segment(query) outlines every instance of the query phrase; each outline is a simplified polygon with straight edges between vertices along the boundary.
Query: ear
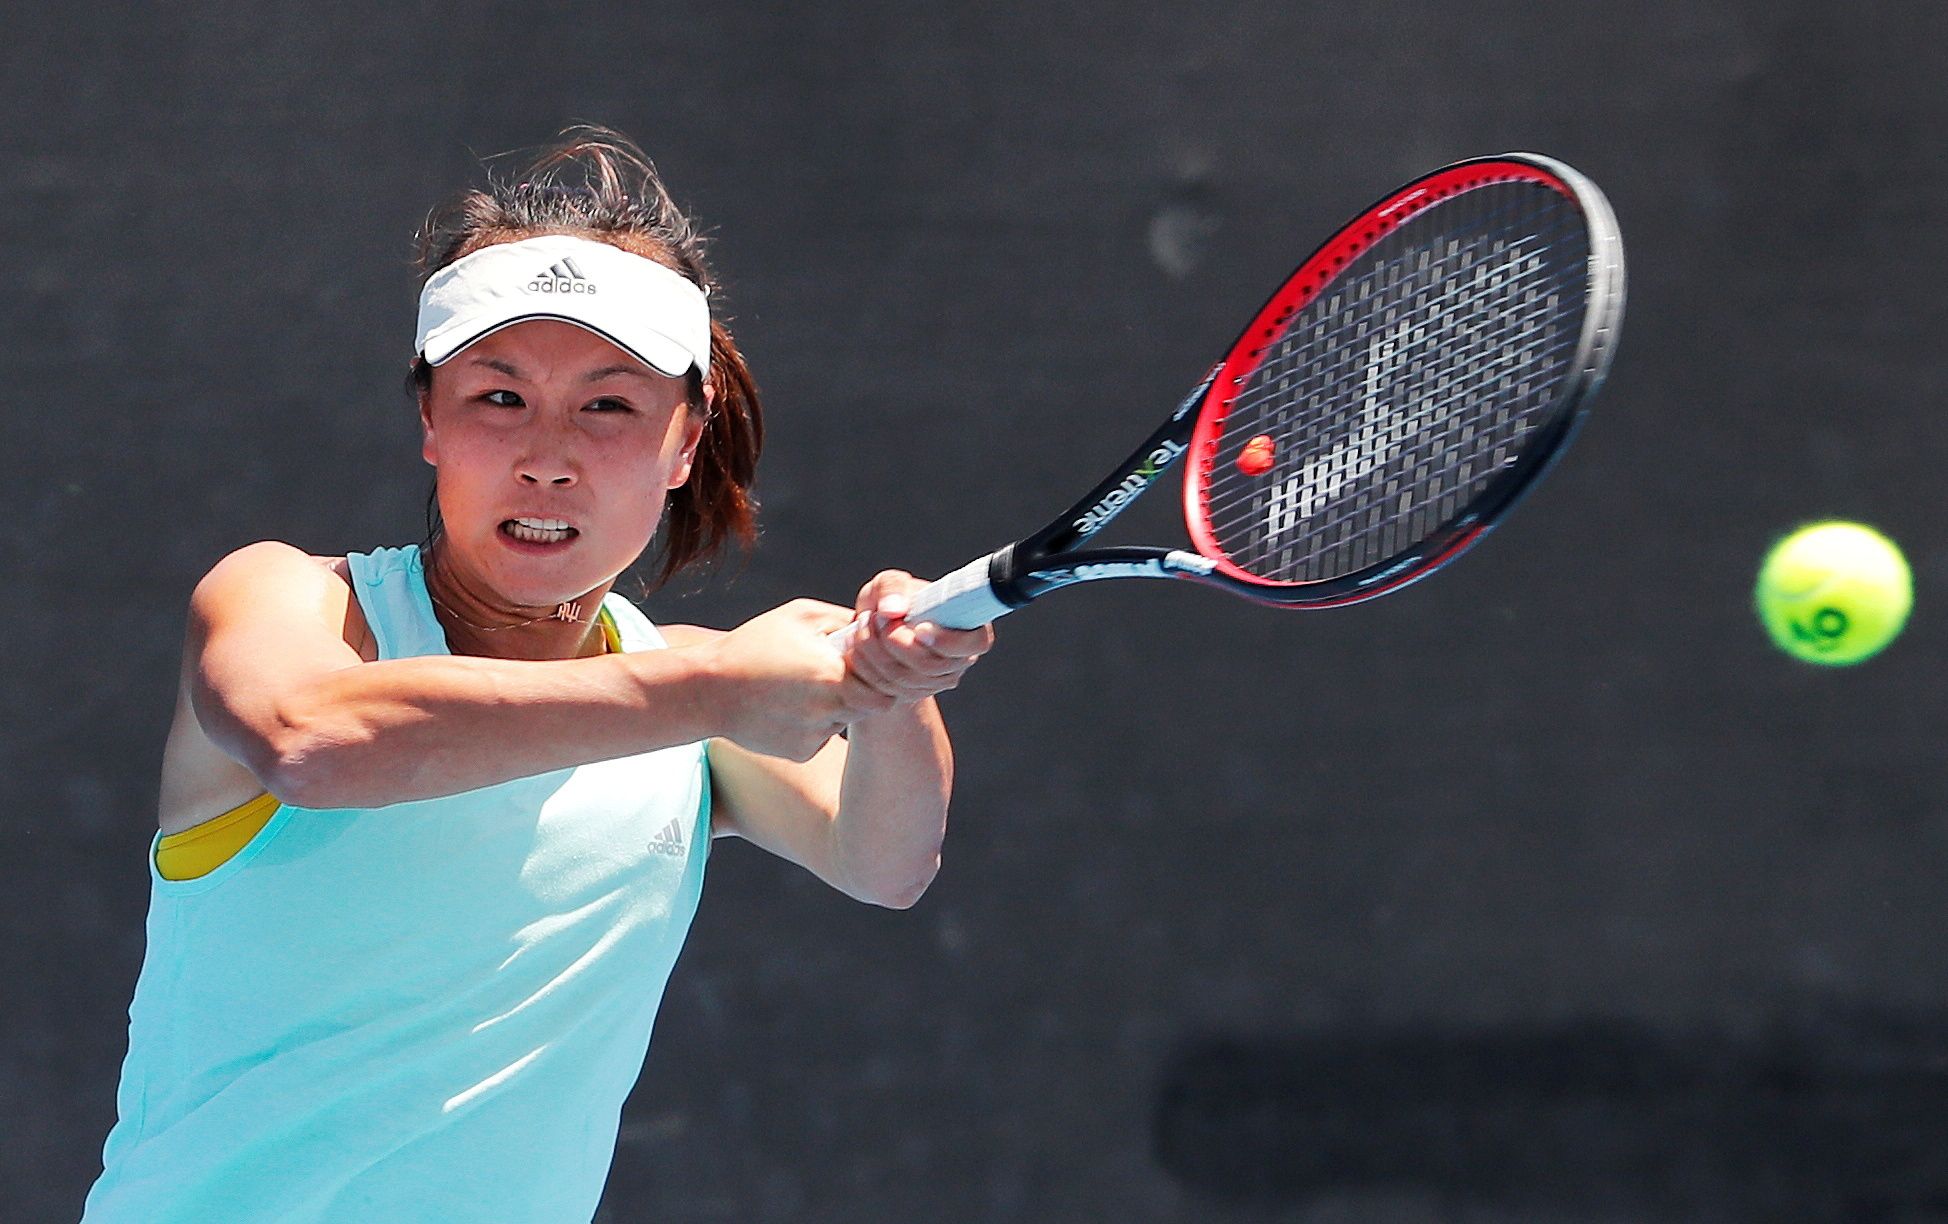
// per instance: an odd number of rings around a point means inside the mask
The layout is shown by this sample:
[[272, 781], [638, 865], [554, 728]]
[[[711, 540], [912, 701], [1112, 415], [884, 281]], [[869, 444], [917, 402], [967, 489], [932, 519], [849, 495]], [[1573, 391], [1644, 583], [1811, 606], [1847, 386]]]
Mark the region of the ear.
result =
[[437, 441], [431, 415], [430, 397], [427, 392], [422, 390], [417, 395], [419, 420], [422, 428], [422, 456], [425, 462], [434, 467], [438, 467]]
[[673, 490], [687, 482], [693, 468], [696, 452], [700, 444], [715, 399], [716, 387], [707, 377], [702, 384], [704, 407], [701, 411], [689, 407], [684, 412], [683, 440], [677, 464], [673, 470], [667, 487]]

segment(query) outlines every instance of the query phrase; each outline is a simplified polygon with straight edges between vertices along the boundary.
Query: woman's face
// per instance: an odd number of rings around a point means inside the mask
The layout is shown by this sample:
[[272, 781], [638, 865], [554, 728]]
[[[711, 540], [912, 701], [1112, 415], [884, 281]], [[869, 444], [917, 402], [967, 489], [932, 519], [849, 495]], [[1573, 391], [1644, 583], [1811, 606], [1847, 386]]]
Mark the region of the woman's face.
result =
[[[704, 417], [685, 402], [685, 379], [666, 377], [579, 326], [537, 319], [507, 327], [472, 344], [435, 370], [421, 405], [424, 459], [435, 468], [447, 559], [514, 609], [550, 608], [610, 582], [642, 554], [654, 534], [669, 491], [688, 479]], [[519, 520], [568, 525], [566, 531], [522, 527]]]

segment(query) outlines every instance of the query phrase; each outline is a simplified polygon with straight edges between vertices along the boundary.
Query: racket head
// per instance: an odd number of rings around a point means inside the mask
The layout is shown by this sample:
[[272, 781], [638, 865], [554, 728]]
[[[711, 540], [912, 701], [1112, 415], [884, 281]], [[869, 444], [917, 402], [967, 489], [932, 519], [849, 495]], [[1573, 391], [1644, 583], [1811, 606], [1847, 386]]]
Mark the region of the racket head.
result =
[[1397, 590], [1455, 558], [1498, 521], [1561, 453], [1609, 368], [1624, 303], [1624, 255], [1613, 212], [1597, 186], [1559, 160], [1512, 152], [1455, 163], [1401, 186], [1363, 212], [1304, 261], [1256, 314], [1222, 361], [1196, 412], [1183, 490], [1185, 522], [1198, 553], [1214, 566], [1208, 580], [1267, 603], [1313, 607], [1344, 605]]

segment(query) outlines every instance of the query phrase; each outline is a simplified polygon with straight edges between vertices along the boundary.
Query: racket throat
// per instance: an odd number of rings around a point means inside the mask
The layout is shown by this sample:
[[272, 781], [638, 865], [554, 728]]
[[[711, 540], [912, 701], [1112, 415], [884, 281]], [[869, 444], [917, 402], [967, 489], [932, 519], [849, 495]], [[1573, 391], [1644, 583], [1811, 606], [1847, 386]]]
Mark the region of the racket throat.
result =
[[1201, 402], [1213, 382], [1209, 376], [1181, 403], [1180, 408], [1141, 444], [1111, 474], [1061, 516], [1019, 545], [1029, 556], [1045, 556], [1068, 552], [1091, 537], [1124, 511], [1187, 452], [1196, 422], [1195, 407]]

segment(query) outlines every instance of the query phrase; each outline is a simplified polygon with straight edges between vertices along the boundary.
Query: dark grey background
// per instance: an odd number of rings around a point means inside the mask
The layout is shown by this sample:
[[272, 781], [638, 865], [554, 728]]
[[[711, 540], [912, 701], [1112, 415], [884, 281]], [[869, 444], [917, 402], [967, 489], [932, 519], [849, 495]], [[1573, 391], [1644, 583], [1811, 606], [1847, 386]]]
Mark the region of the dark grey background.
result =
[[[765, 540], [736, 578], [650, 602], [653, 617], [727, 625], [799, 593], [845, 601], [882, 564], [938, 572], [1039, 522], [1176, 400], [1292, 261], [1393, 182], [1453, 158], [1525, 147], [1567, 158], [1609, 189], [1631, 254], [1631, 304], [1613, 377], [1576, 449], [1507, 526], [1438, 578], [1365, 608], [1292, 616], [1142, 583], [1069, 592], [1002, 626], [1002, 644], [947, 703], [961, 770], [942, 877], [910, 913], [865, 909], [740, 843], [723, 843], [624, 1125], [604, 1220], [1948, 1221], [1948, 976], [1943, 973], [1944, 786], [1941, 496], [1948, 16], [1932, 3], [1344, 4], [388, 4], [16, 7], [0, 40], [0, 375], [8, 497], [0, 654], [0, 984], [0, 1217], [71, 1220], [99, 1166], [143, 936], [145, 847], [189, 588], [229, 548], [271, 536], [326, 554], [418, 539], [427, 478], [399, 381], [412, 337], [411, 230], [487, 154], [538, 143], [575, 118], [633, 133], [716, 235], [736, 330], [766, 391]], [[1863, 668], [1820, 672], [1771, 653], [1747, 609], [1750, 574], [1776, 533], [1828, 514], [1876, 522], [1910, 549], [1920, 608], [1905, 638]]]

